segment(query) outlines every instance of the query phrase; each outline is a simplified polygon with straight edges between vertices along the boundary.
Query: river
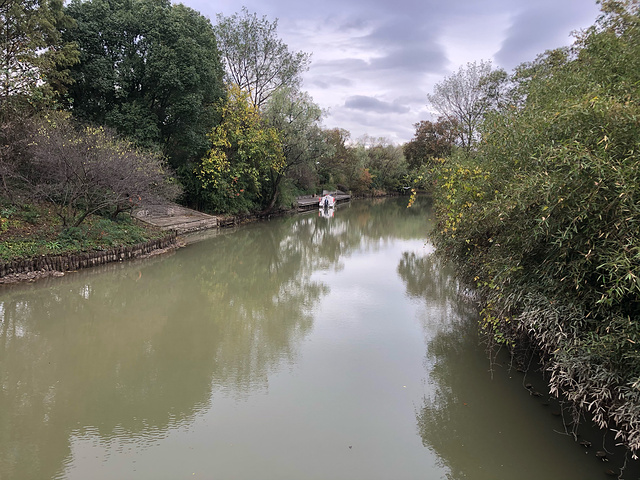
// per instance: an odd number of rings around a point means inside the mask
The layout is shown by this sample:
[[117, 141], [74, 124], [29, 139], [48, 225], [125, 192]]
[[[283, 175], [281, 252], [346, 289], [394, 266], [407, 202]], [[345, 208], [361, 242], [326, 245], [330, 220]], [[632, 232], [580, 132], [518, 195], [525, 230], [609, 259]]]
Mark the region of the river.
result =
[[168, 255], [72, 273], [26, 285], [4, 286], [0, 291], [0, 479], [92, 479], [351, 480], [474, 479], [604, 479], [607, 466], [565, 433], [562, 418], [551, 414], [546, 395], [534, 398], [524, 386], [529, 380], [509, 366], [505, 355], [490, 363], [475, 328], [477, 316], [447, 267], [437, 260], [425, 239], [432, 224], [429, 201], [421, 198], [408, 210], [406, 198], [354, 202], [338, 207], [329, 219], [315, 212], [253, 224], [188, 245]]

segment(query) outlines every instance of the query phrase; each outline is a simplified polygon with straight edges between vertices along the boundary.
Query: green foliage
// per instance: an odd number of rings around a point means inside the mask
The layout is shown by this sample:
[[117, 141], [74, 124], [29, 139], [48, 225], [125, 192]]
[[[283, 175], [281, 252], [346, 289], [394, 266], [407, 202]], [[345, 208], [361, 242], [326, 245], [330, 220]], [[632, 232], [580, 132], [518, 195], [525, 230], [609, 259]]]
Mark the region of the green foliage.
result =
[[618, 437], [634, 451], [640, 449], [640, 427], [636, 410], [640, 403], [640, 197], [640, 159], [639, 155], [640, 123], [640, 68], [640, 31], [637, 4], [630, 2], [602, 2], [606, 15], [593, 27], [579, 37], [570, 55], [553, 52], [518, 70], [515, 79], [519, 103], [488, 116], [482, 128], [482, 142], [472, 158], [452, 158], [438, 169], [437, 210], [439, 225], [434, 237], [441, 251], [456, 262], [466, 280], [475, 284], [486, 300], [483, 323], [504, 344], [526, 333], [545, 353], [552, 374], [551, 391], [561, 391], [577, 405], [591, 409], [597, 423], [603, 426], [615, 424], [620, 430]]
[[[20, 197], [24, 191], [24, 179], [19, 171], [22, 163], [29, 155], [29, 136], [32, 116], [40, 110], [53, 107], [59, 100], [55, 93], [63, 93], [70, 80], [68, 68], [78, 60], [76, 45], [62, 40], [60, 30], [69, 26], [70, 20], [63, 12], [61, 0], [5, 0], [0, 3], [0, 91], [0, 187], [4, 196]], [[0, 218], [0, 231], [6, 226], [6, 218]]]
[[324, 131], [325, 142], [329, 148], [327, 152], [318, 160], [316, 166], [317, 180], [320, 186], [330, 190], [334, 190], [338, 183], [346, 184], [348, 171], [347, 171], [354, 162], [354, 157], [348, 147], [348, 143], [350, 138], [350, 133], [346, 130], [338, 128]]
[[231, 86], [226, 102], [219, 104], [220, 124], [213, 129], [209, 136], [211, 147], [196, 171], [196, 175], [200, 180], [213, 210], [225, 213], [235, 213], [265, 208], [271, 199], [267, 194], [272, 191], [272, 172], [280, 173], [285, 164], [280, 137], [275, 129], [264, 124], [256, 108], [248, 100], [248, 94], [236, 86]]
[[[280, 170], [270, 169], [270, 181], [271, 191], [269, 195], [268, 208], [273, 208], [281, 193], [281, 186], [284, 179], [289, 179], [297, 183], [300, 188], [304, 188], [304, 184], [315, 171], [315, 162], [330, 151], [320, 126], [322, 111], [307, 93], [294, 89], [283, 87], [276, 91], [268, 101], [263, 114], [267, 124], [276, 129], [279, 133], [282, 143], [284, 162]], [[281, 198], [283, 206], [289, 204]]]
[[215, 124], [215, 114], [211, 105], [224, 94], [222, 79], [223, 72], [219, 57], [212, 25], [203, 15], [181, 4], [173, 5], [167, 0], [73, 0], [65, 10], [75, 21], [75, 25], [65, 31], [65, 38], [78, 44], [80, 51], [80, 63], [71, 70], [75, 82], [70, 92], [74, 114], [81, 119], [110, 127], [143, 147], [161, 149], [175, 169], [196, 161], [206, 152], [208, 133]]
[[82, 243], [84, 239], [82, 229], [79, 227], [71, 226], [64, 228], [58, 237], [58, 241], [65, 245], [71, 245], [77, 249]]
[[[396, 193], [402, 191], [407, 173], [407, 164], [402, 147], [390, 143], [384, 138], [373, 138], [365, 136], [359, 143], [359, 147], [364, 149], [364, 153], [366, 156], [364, 178], [364, 183], [368, 183], [373, 191], [393, 192]], [[366, 179], [367, 175], [370, 179]]]
[[70, 25], [69, 18], [62, 12], [62, 0], [6, 0], [0, 3], [0, 35], [3, 40], [0, 49], [0, 106], [4, 122], [8, 104], [15, 108], [17, 99], [41, 105], [46, 101], [51, 101], [54, 90], [64, 92], [65, 86], [70, 82], [68, 68], [78, 61], [78, 53], [74, 44], [62, 40], [60, 30]]
[[35, 225], [40, 217], [40, 213], [38, 209], [34, 208], [31, 204], [25, 204], [22, 209], [22, 217], [24, 221], [30, 224]]
[[28, 228], [32, 225], [36, 224], [42, 215], [41, 209], [29, 203], [21, 204], [12, 203], [6, 200], [0, 201], [0, 235], [18, 226], [24, 225]]
[[[317, 161], [316, 168], [320, 189], [331, 190], [339, 189], [351, 192], [356, 195], [364, 195], [371, 194], [374, 180], [371, 169], [369, 168], [370, 160], [365, 143], [350, 145], [350, 133], [343, 129], [333, 129], [324, 132], [325, 142], [328, 147], [325, 154]], [[395, 159], [402, 165], [404, 158], [396, 155]], [[381, 158], [381, 166], [387, 159]], [[375, 146], [375, 139], [371, 146]], [[384, 181], [381, 177], [378, 181]]]

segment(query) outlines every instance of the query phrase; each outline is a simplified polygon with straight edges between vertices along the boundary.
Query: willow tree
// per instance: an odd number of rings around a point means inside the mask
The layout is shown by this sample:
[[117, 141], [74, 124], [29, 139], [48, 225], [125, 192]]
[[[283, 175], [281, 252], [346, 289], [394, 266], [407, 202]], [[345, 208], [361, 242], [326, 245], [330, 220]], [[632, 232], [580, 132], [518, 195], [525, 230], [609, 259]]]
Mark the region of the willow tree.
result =
[[287, 88], [280, 88], [270, 99], [265, 109], [264, 116], [269, 125], [278, 131], [282, 140], [284, 161], [282, 169], [270, 171], [270, 183], [271, 189], [268, 208], [273, 208], [282, 192], [283, 180], [287, 179], [297, 183], [296, 187], [302, 190], [311, 186], [305, 184], [310, 177], [314, 175], [316, 162], [328, 153], [329, 149], [320, 125], [322, 114], [321, 108], [316, 104], [308, 93], [299, 90]]

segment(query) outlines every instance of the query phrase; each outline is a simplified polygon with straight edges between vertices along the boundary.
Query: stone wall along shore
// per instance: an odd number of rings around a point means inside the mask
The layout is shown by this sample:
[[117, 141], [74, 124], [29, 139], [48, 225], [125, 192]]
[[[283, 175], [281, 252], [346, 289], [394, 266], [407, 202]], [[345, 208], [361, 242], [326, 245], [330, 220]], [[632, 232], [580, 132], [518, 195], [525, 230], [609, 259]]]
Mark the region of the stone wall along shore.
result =
[[38, 272], [64, 272], [77, 270], [140, 257], [156, 251], [178, 246], [177, 235], [174, 231], [162, 238], [130, 246], [123, 246], [101, 251], [85, 252], [67, 255], [45, 255], [33, 258], [0, 263], [0, 283], [4, 277]]

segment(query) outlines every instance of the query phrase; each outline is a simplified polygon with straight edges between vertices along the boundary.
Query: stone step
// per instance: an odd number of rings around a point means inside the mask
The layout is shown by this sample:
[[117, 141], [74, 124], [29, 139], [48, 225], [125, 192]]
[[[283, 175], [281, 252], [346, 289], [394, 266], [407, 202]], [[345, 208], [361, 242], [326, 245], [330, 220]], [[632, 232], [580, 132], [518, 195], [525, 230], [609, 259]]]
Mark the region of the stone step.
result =
[[164, 230], [174, 230], [180, 234], [185, 233], [196, 232], [200, 230], [205, 230], [211, 228], [218, 228], [218, 221], [215, 219], [208, 219], [206, 220], [200, 220], [196, 222], [192, 222], [180, 223], [161, 228]]
[[158, 205], [148, 205], [137, 210], [134, 214], [139, 220], [156, 226], [164, 230], [173, 230], [180, 234], [219, 227], [219, 225], [217, 217], [183, 207], [176, 204], [169, 203]]
[[175, 230], [179, 234], [187, 233], [207, 229], [214, 228], [218, 228], [218, 223], [217, 218], [213, 217], [208, 219], [201, 219], [197, 220], [178, 223], [174, 223], [160, 227], [164, 230]]

